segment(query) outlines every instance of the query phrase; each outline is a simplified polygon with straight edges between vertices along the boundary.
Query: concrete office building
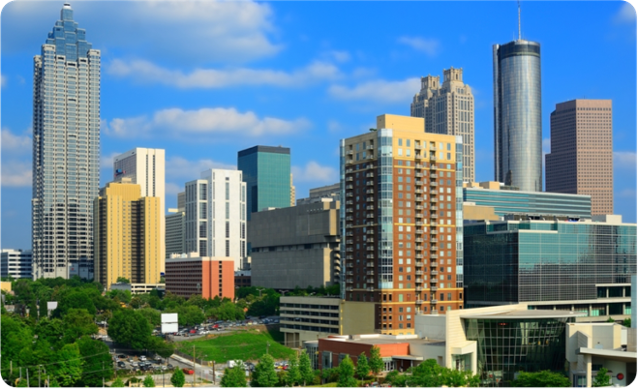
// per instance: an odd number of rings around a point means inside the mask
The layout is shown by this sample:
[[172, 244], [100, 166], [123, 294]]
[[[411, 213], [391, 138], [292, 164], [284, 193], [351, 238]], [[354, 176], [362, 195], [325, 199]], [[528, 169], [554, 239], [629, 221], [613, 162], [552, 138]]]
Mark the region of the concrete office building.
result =
[[[541, 192], [530, 192], [514, 190], [504, 190], [495, 182], [488, 182], [485, 186], [492, 189], [481, 187], [463, 187], [463, 203], [471, 203], [477, 206], [493, 207], [495, 215], [502, 217], [509, 214], [552, 215], [573, 216], [579, 218], [592, 218], [592, 196]], [[466, 216], [465, 220], [473, 220]]]
[[465, 181], [474, 181], [475, 177], [474, 103], [473, 95], [469, 86], [463, 83], [463, 69], [456, 69], [452, 67], [444, 70], [444, 82], [440, 86], [440, 76], [429, 76], [421, 78], [421, 91], [414, 96], [410, 109], [411, 116], [425, 118], [425, 132], [450, 135], [461, 136], [463, 140], [463, 176]]
[[95, 281], [101, 283], [107, 289], [116, 282], [118, 277], [124, 277], [133, 283], [158, 284], [160, 277], [160, 263], [163, 259], [160, 253], [160, 243], [162, 236], [160, 232], [160, 221], [162, 217], [160, 209], [160, 199], [156, 197], [142, 197], [140, 185], [132, 183], [129, 178], [123, 178], [121, 182], [113, 182], [108, 184], [100, 192], [100, 196], [94, 200], [95, 246]]
[[444, 312], [463, 307], [463, 295], [462, 173], [461, 164], [462, 156], [461, 137], [428, 133], [423, 132], [425, 119], [393, 115], [377, 116], [377, 129], [358, 136], [341, 140], [342, 218], [346, 218], [343, 225], [342, 266], [342, 291], [346, 300], [368, 302], [375, 305], [375, 329], [385, 334], [409, 334], [414, 332], [414, 323], [407, 314]]
[[551, 153], [546, 155], [546, 192], [554, 192], [589, 195], [592, 199], [592, 215], [613, 215], [613, 158], [612, 135], [612, 100], [592, 100], [578, 99], [558, 104], [551, 115]]
[[251, 220], [251, 214], [267, 208], [282, 208], [291, 206], [292, 202], [291, 189], [292, 189], [291, 174], [290, 149], [285, 147], [255, 146], [238, 152], [237, 167], [243, 174], [243, 179], [246, 184], [248, 220]]
[[93, 228], [92, 203], [99, 190], [100, 128], [100, 51], [92, 49], [92, 44], [86, 41], [86, 33], [73, 19], [73, 11], [69, 3], [65, 3], [61, 11], [61, 15], [41, 48], [41, 54], [34, 56], [33, 117], [32, 243], [34, 279], [43, 278], [69, 277], [69, 261], [93, 261]]
[[309, 197], [303, 198], [297, 200], [297, 205], [301, 205], [308, 204], [315, 202], [319, 202], [328, 200], [337, 201], [341, 201], [340, 194], [341, 196], [341, 190], [340, 183], [334, 184], [316, 188], [309, 189]]
[[170, 258], [166, 260], [166, 272], [165, 276], [166, 286], [166, 290], [174, 294], [187, 298], [193, 295], [200, 295], [205, 299], [212, 299], [218, 296], [222, 298], [226, 297], [234, 301], [235, 294], [234, 273], [235, 259], [227, 257], [201, 257], [194, 253], [188, 254], [173, 254]]
[[[115, 180], [122, 178], [131, 178], [132, 183], [140, 185], [142, 197], [155, 197], [160, 199], [160, 207], [162, 214], [165, 210], [165, 150], [160, 149], [136, 148], [114, 158], [113, 167]], [[164, 240], [160, 241], [160, 251], [162, 260], [160, 264], [161, 271], [164, 271], [164, 261], [166, 249]], [[160, 233], [163, 238], [165, 235], [165, 219], [161, 217], [160, 224]]]
[[195, 252], [202, 257], [229, 257], [234, 259], [235, 263], [234, 271], [241, 269], [247, 257], [246, 246], [246, 185], [242, 180], [242, 172], [237, 170], [210, 169], [202, 172], [200, 179], [186, 183], [185, 200], [185, 253]]
[[168, 208], [169, 215], [165, 215], [165, 229], [166, 227], [165, 240], [166, 254], [165, 258], [169, 258], [173, 254], [181, 254], [186, 252], [185, 245], [185, 213], [184, 209], [176, 209]]
[[525, 301], [531, 309], [559, 309], [583, 312], [589, 321], [606, 321], [610, 316], [619, 321], [630, 316], [632, 311], [631, 296], [631, 276], [636, 274], [636, 224], [622, 223], [619, 216], [588, 220], [510, 220], [494, 222], [479, 222], [466, 224], [464, 228], [465, 307], [473, 307], [514, 304]]
[[519, 23], [519, 35], [517, 40], [501, 45], [497, 44], [493, 46], [494, 104], [494, 132], [495, 180], [528, 192], [543, 190], [542, 169], [542, 137], [540, 51], [540, 43], [521, 39]]
[[331, 285], [340, 282], [341, 262], [339, 228], [339, 202], [323, 202], [265, 211], [255, 213], [248, 225], [248, 235], [252, 243], [251, 262], [251, 283], [256, 286], [277, 289], [293, 289], [298, 286], [304, 288], [311, 286], [315, 287]]
[[10, 249], [2, 249], [0, 253], [0, 277], [10, 277], [14, 279], [26, 278], [31, 279], [33, 278], [32, 258], [32, 250]]
[[290, 206], [294, 206], [296, 202], [296, 189], [294, 185], [293, 184], [293, 176], [291, 173], [290, 178], [290, 186], [291, 190], [290, 199]]

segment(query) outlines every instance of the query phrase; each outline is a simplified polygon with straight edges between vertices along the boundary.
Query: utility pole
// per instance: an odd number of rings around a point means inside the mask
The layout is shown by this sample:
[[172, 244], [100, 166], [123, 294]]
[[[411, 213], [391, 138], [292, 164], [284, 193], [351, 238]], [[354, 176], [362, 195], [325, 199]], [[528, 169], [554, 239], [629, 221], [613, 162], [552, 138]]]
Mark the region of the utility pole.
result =
[[41, 375], [40, 368], [41, 370], [41, 365], [38, 365], [38, 387], [41, 387]]
[[213, 367], [212, 372], [213, 384], [217, 383], [216, 382], [215, 365], [215, 361], [213, 361]]
[[105, 387], [105, 383], [104, 372], [105, 368], [104, 370], [104, 362], [102, 362], [102, 374], [103, 388]]
[[10, 361], [10, 375], [11, 377], [13, 373], [12, 366], [12, 361]]
[[[193, 388], [195, 386], [196, 376], [195, 356], [195, 346], [193, 346], [193, 368], [194, 372], [193, 385], [192, 384]], [[198, 290], [199, 288], [199, 283], [198, 285]]]
[[29, 382], [29, 371], [27, 367], [26, 371], [27, 387], [30, 387]]

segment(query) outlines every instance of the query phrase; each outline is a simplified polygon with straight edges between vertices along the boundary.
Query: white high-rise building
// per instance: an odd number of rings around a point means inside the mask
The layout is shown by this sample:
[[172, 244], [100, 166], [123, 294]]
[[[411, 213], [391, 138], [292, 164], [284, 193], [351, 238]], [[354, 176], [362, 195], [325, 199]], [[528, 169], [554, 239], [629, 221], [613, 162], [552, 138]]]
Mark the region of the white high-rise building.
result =
[[200, 179], [186, 183], [185, 200], [185, 244], [187, 253], [196, 252], [202, 257], [232, 257], [235, 262], [235, 270], [242, 268], [246, 257], [246, 184], [242, 179], [242, 171], [236, 170], [210, 169], [201, 173]]
[[411, 106], [411, 116], [425, 118], [425, 132], [449, 135], [462, 136], [463, 142], [463, 179], [467, 182], [475, 182], [475, 168], [474, 109], [474, 99], [470, 87], [463, 83], [463, 69], [456, 69], [452, 67], [444, 70], [444, 81], [442, 85], [439, 84], [440, 80], [439, 76], [429, 76], [421, 78], [421, 91], [414, 96]]
[[[165, 212], [165, 149], [136, 148], [114, 158], [113, 166], [114, 168], [114, 180], [117, 181], [123, 178], [130, 178], [132, 183], [141, 185], [141, 197], [158, 197], [160, 200], [160, 207], [162, 214]], [[166, 253], [165, 240], [160, 241], [160, 271], [164, 273]], [[160, 217], [160, 236], [165, 238], [165, 217]]]
[[70, 263], [93, 264], [93, 199], [98, 196], [99, 186], [100, 129], [100, 81], [101, 55], [86, 39], [86, 33], [73, 19], [73, 11], [69, 3], [65, 3], [61, 11], [61, 17], [55, 24], [41, 48], [41, 54], [34, 56], [33, 115], [32, 247], [33, 251], [33, 278], [69, 278]]
[[32, 272], [32, 250], [8, 249], [2, 249], [0, 255], [0, 277], [6, 277], [10, 276], [14, 279], [26, 278], [30, 279], [33, 277]]

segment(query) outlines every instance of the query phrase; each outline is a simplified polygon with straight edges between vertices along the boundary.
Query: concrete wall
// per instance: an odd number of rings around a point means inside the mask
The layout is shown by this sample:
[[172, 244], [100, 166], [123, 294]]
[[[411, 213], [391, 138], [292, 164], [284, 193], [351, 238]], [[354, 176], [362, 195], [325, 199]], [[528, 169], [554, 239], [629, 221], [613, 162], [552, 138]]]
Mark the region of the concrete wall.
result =
[[472, 205], [465, 203], [463, 205], [463, 216], [464, 220], [500, 220], [499, 216], [494, 213], [494, 207]]
[[367, 334], [374, 333], [375, 328], [374, 312], [375, 314], [375, 304], [370, 302], [360, 302], [342, 301], [340, 309], [340, 334]]

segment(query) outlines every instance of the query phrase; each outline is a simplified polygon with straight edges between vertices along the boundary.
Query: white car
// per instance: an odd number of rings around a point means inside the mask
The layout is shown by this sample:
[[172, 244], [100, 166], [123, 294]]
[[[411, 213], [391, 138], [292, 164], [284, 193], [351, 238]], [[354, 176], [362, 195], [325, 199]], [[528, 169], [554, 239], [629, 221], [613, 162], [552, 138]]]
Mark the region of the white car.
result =
[[201, 331], [197, 334], [201, 335], [205, 335], [209, 334], [209, 332], [205, 330]]
[[139, 360], [142, 361], [146, 361], [146, 357], [142, 355], [142, 356], [139, 357]]

